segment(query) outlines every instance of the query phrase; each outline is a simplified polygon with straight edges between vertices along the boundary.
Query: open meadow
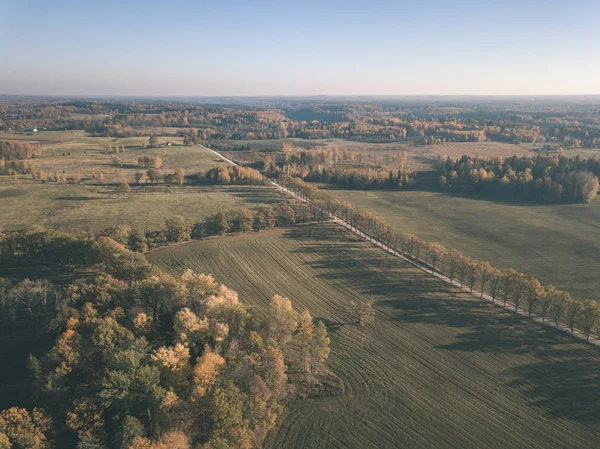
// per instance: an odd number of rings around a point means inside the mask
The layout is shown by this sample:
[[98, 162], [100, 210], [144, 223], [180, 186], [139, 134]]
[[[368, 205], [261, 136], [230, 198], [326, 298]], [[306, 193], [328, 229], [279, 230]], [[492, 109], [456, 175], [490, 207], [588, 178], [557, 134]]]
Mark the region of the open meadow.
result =
[[411, 141], [401, 142], [388, 142], [376, 143], [335, 138], [325, 139], [307, 139], [290, 138], [286, 139], [256, 140], [236, 140], [214, 141], [214, 148], [236, 161], [243, 164], [251, 164], [261, 161], [258, 153], [269, 153], [281, 151], [282, 144], [286, 142], [301, 148], [335, 149], [371, 152], [377, 152], [383, 160], [386, 154], [396, 154], [400, 151], [407, 151], [407, 167], [416, 170], [430, 170], [438, 157], [444, 157], [459, 158], [465, 154], [473, 156], [496, 157], [505, 157], [514, 155], [535, 154], [530, 148], [507, 143], [491, 142], [457, 142], [432, 145], [415, 145]]
[[47, 183], [43, 184], [28, 184], [0, 184], [0, 200], [3, 206], [3, 212], [0, 216], [0, 229], [13, 229], [22, 228], [32, 225], [39, 225], [74, 233], [81, 231], [95, 232], [120, 224], [128, 224], [134, 228], [146, 231], [157, 230], [160, 223], [174, 216], [182, 216], [196, 220], [203, 219], [218, 212], [240, 207], [252, 208], [266, 204], [275, 204], [283, 198], [272, 186], [150, 186], [132, 187], [131, 193], [124, 197], [115, 194], [113, 188], [98, 186], [78, 186]]
[[423, 239], [437, 242], [449, 248], [455, 248], [467, 255], [481, 261], [488, 261], [498, 268], [512, 268], [534, 276], [545, 284], [552, 284], [571, 293], [578, 299], [596, 298], [600, 287], [600, 279], [597, 275], [600, 264], [600, 200], [596, 199], [592, 204], [564, 204], [544, 205], [495, 201], [475, 196], [419, 191], [352, 191], [330, 190], [337, 197], [373, 212], [400, 231], [412, 233]]
[[487, 157], [506, 157], [516, 155], [534, 154], [529, 149], [516, 145], [508, 143], [492, 142], [449, 142], [439, 144], [423, 146], [415, 148], [414, 152], [429, 157], [449, 157], [453, 159], [458, 159], [463, 155]]
[[[332, 350], [327, 366], [338, 377], [343, 387], [326, 390], [322, 395], [292, 402], [277, 429], [268, 439], [267, 447], [286, 448], [479, 448], [577, 448], [594, 446], [600, 436], [600, 354], [597, 349], [565, 335], [475, 300], [331, 224], [305, 226], [212, 239], [158, 250], [149, 254], [150, 261], [177, 274], [188, 268], [215, 275], [217, 279], [239, 292], [242, 301], [251, 301], [255, 312], [263, 314], [273, 294], [289, 296], [298, 312], [306, 309], [327, 324], [332, 340]], [[377, 316], [374, 324], [362, 327], [349, 319], [349, 301], [373, 297]]]
[[[45, 151], [30, 160], [34, 172], [42, 171], [50, 176], [56, 173], [64, 173], [68, 178], [79, 172], [84, 180], [92, 179], [92, 171], [102, 171], [105, 182], [134, 182], [134, 174], [138, 171], [145, 172], [147, 168], [138, 166], [138, 157], [159, 157], [163, 163], [160, 169], [163, 173], [171, 173], [181, 167], [189, 175], [223, 164], [215, 155], [198, 146], [183, 146], [181, 137], [158, 137], [158, 142], [154, 148], [148, 148], [149, 137], [130, 137], [124, 138], [102, 137], [89, 137], [82, 131], [41, 131], [31, 135], [8, 133], [0, 133], [0, 140], [17, 141], [23, 143], [36, 143], [45, 147]], [[109, 149], [113, 147], [124, 148], [123, 152], [115, 153]]]
[[[128, 224], [141, 230], [156, 230], [159, 223], [175, 215], [179, 215], [198, 220], [221, 211], [239, 207], [254, 207], [278, 202], [281, 197], [271, 186], [241, 186], [151, 185], [143, 178], [138, 186], [134, 178], [135, 171], [145, 173], [146, 168], [137, 167], [137, 157], [159, 156], [164, 164], [160, 169], [163, 173], [171, 173], [182, 166], [186, 175], [193, 175], [225, 163], [202, 146], [183, 146], [179, 144], [180, 138], [166, 139], [160, 138], [159, 143], [175, 142], [174, 146], [158, 148], [145, 148], [149, 138], [106, 138], [86, 137], [82, 131], [42, 131], [31, 136], [6, 133], [0, 135], [0, 140], [8, 138], [39, 143], [45, 146], [45, 151], [30, 160], [34, 172], [42, 171], [50, 175], [64, 172], [68, 178], [79, 171], [82, 175], [82, 184], [60, 183], [34, 180], [31, 175], [9, 176], [0, 176], [0, 199], [2, 206], [0, 217], [0, 230], [21, 228], [31, 225], [40, 225], [70, 232], [88, 231], [94, 232], [119, 224]], [[115, 193], [115, 184], [122, 181], [131, 185], [131, 193], [123, 197]], [[126, 147], [123, 153], [111, 154], [106, 146]], [[103, 180], [91, 179], [92, 172], [103, 172]], [[112, 161], [115, 156], [121, 161], [118, 165]]]

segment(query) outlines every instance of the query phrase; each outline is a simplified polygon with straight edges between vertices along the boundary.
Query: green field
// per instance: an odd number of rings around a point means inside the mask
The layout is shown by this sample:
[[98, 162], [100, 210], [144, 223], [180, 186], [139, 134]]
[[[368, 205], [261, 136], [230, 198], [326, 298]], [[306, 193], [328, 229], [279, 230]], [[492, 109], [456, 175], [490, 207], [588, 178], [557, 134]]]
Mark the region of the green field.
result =
[[597, 299], [600, 291], [600, 278], [597, 274], [600, 267], [600, 199], [596, 199], [592, 204], [570, 204], [552, 205], [518, 204], [486, 200], [480, 197], [416, 191], [330, 191], [339, 198], [371, 211], [401, 231], [413, 233], [424, 239], [436, 241], [449, 248], [454, 248], [481, 261], [487, 260], [499, 268], [511, 267], [536, 277], [545, 284], [552, 284], [569, 291], [578, 299]]
[[[22, 142], [40, 143], [46, 151], [30, 160], [34, 172], [43, 171], [50, 175], [64, 172], [68, 178], [80, 171], [86, 183], [96, 184], [91, 178], [92, 170], [104, 172], [104, 183], [123, 181], [134, 182], [134, 175], [136, 171], [146, 172], [145, 168], [138, 167], [138, 158], [145, 156], [160, 156], [164, 165], [159, 169], [164, 173], [171, 173], [178, 168], [183, 168], [188, 175], [220, 165], [219, 158], [202, 147], [182, 145], [182, 137], [159, 137], [159, 144], [163, 147], [145, 148], [149, 141], [148, 137], [115, 138], [109, 137], [89, 137], [82, 131], [42, 131], [31, 135], [8, 133], [0, 134], [0, 140], [12, 140]], [[107, 147], [125, 147], [124, 153], [113, 154]], [[167, 142], [171, 142], [172, 146], [166, 146]], [[117, 158], [119, 162], [115, 162], [112, 158]]]
[[156, 186], [132, 187], [132, 193], [125, 198], [115, 195], [112, 189], [100, 186], [83, 186], [27, 183], [23, 184], [0, 183], [0, 199], [3, 211], [0, 215], [0, 229], [14, 229], [34, 225], [41, 225], [64, 231], [73, 232], [83, 231], [96, 232], [118, 224], [127, 224], [142, 230], [156, 230], [160, 222], [177, 215], [199, 220], [222, 211], [239, 207], [247, 207], [252, 208], [266, 203], [272, 204], [284, 198], [271, 186], [217, 186], [213, 187], [191, 186]]
[[[287, 142], [301, 148], [336, 149], [358, 151], [377, 152], [383, 158], [387, 154], [396, 154], [400, 151], [406, 151], [408, 156], [407, 161], [408, 167], [415, 170], [430, 170], [438, 157], [447, 157], [460, 158], [463, 154], [491, 157], [504, 157], [516, 154], [534, 154], [529, 147], [497, 142], [468, 142], [446, 143], [434, 145], [417, 145], [410, 141], [402, 142], [390, 142], [376, 143], [335, 138], [325, 139], [310, 139], [288, 138], [286, 139], [252, 140], [218, 140], [213, 142], [214, 148], [236, 161], [243, 164], [257, 163], [263, 161], [259, 153], [269, 153], [281, 151], [283, 142]], [[231, 150], [234, 148], [247, 147], [251, 150]]]
[[[148, 255], [151, 261], [178, 274], [186, 268], [212, 273], [221, 281], [238, 291], [261, 314], [275, 292], [289, 297], [299, 311], [305, 309], [326, 322], [332, 338], [332, 352], [327, 366], [343, 381], [344, 390], [293, 402], [276, 431], [269, 438], [267, 447], [288, 448], [528, 448], [571, 448], [594, 447], [600, 436], [600, 354], [597, 349], [554, 330], [502, 312], [488, 304], [473, 300], [333, 225], [314, 225], [214, 239], [158, 250]], [[348, 302], [363, 297], [375, 298], [376, 323], [362, 328], [348, 319]]]
[[[164, 164], [160, 169], [164, 174], [173, 172], [176, 168], [183, 167], [186, 175], [193, 175], [201, 171], [223, 164], [214, 154], [202, 147], [179, 145], [181, 138], [159, 138], [160, 142], [176, 142], [175, 146], [156, 148], [144, 148], [149, 138], [111, 138], [87, 137], [83, 131], [43, 131], [30, 136], [22, 134], [2, 133], [0, 139], [38, 142], [46, 147], [45, 151], [30, 160], [34, 172], [43, 171], [50, 175], [64, 172], [68, 178], [78, 172], [82, 172], [83, 182], [79, 185], [36, 181], [29, 175], [21, 175], [16, 180], [11, 176], [0, 176], [0, 200], [2, 207], [0, 218], [0, 230], [20, 228], [32, 225], [41, 225], [71, 232], [86, 231], [95, 232], [117, 224], [127, 224], [143, 230], [155, 230], [160, 222], [175, 215], [181, 215], [198, 220], [223, 210], [239, 207], [253, 207], [267, 203], [271, 204], [280, 200], [281, 196], [272, 187], [254, 186], [220, 186], [210, 187], [186, 185], [182, 186], [150, 185], [142, 181], [139, 186], [135, 186], [134, 175], [136, 171], [146, 172], [145, 168], [137, 168], [137, 158], [141, 156], [160, 156]], [[132, 192], [124, 198], [115, 195], [115, 184], [121, 181], [131, 184]], [[125, 153], [113, 154], [106, 150], [105, 145], [125, 146]], [[91, 180], [92, 170], [104, 172], [104, 180]], [[112, 161], [112, 157], [118, 157], [122, 163], [116, 167]]]

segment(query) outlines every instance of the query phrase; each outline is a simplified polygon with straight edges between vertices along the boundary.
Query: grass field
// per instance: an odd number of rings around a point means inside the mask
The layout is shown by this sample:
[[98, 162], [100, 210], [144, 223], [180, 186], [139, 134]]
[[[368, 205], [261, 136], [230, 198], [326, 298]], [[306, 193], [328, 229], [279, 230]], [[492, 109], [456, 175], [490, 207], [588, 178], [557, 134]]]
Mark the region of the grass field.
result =
[[[2, 206], [0, 217], [0, 229], [14, 229], [36, 224], [71, 232], [84, 231], [94, 232], [116, 224], [128, 224], [144, 230], [154, 230], [164, 219], [177, 215], [200, 219], [219, 211], [243, 206], [250, 207], [280, 201], [280, 196], [272, 187], [234, 186], [219, 186], [215, 187], [150, 185], [143, 183], [139, 186], [133, 185], [135, 171], [147, 171], [137, 167], [137, 157], [159, 155], [165, 164], [161, 168], [162, 173], [172, 173], [176, 168], [183, 167], [186, 174], [192, 174], [223, 164], [217, 156], [202, 147], [189, 147], [177, 145], [163, 148], [144, 148], [149, 138], [102, 138], [88, 137], [81, 131], [42, 131], [31, 136], [7, 133], [0, 135], [0, 139], [10, 139], [38, 142], [46, 146], [45, 152], [31, 160], [34, 171], [42, 170], [49, 174], [65, 172], [67, 178], [79, 171], [83, 174], [83, 185], [61, 184], [33, 180], [31, 175], [22, 175], [15, 181], [12, 176], [0, 176], [0, 199]], [[124, 181], [132, 184], [132, 193], [123, 199], [115, 195], [114, 183]], [[125, 146], [125, 153], [115, 154], [108, 153], [104, 145]], [[103, 170], [104, 181], [90, 180], [92, 170]], [[115, 156], [121, 159], [122, 165], [115, 167], [111, 161]], [[182, 140], [161, 138], [161, 142]]]
[[[173, 146], [146, 148], [148, 137], [113, 138], [107, 137], [89, 137], [82, 131], [43, 131], [30, 135], [7, 133], [0, 134], [0, 140], [13, 140], [21, 142], [32, 142], [44, 145], [46, 149], [43, 154], [35, 157], [30, 161], [34, 171], [43, 171], [50, 175], [64, 172], [68, 178], [78, 172], [82, 173], [84, 179], [91, 179], [92, 170], [104, 172], [104, 182], [134, 181], [134, 173], [139, 170], [145, 173], [146, 169], [138, 167], [137, 161], [140, 156], [160, 156], [164, 165], [159, 169], [164, 173], [171, 173], [178, 168], [183, 168], [188, 175], [222, 164], [215, 155], [200, 147], [182, 145], [182, 137], [159, 137], [159, 143], [172, 142]], [[107, 150], [108, 146], [126, 147], [124, 153], [114, 154]], [[118, 158], [121, 163], [114, 163], [112, 158]]]
[[[260, 314], [274, 293], [288, 296], [299, 311], [307, 308], [313, 315], [326, 321], [332, 338], [332, 350], [328, 366], [343, 382], [343, 391], [297, 401], [291, 405], [276, 432], [270, 435], [267, 446], [281, 448], [516, 448], [578, 448], [595, 446], [600, 435], [600, 353], [594, 348], [555, 331], [535, 324], [525, 319], [502, 313], [488, 304], [468, 299], [462, 294], [333, 225], [310, 226], [214, 239], [159, 250], [148, 255], [151, 261], [178, 274], [186, 268], [212, 273], [222, 282], [238, 291], [242, 299], [251, 303]], [[348, 321], [348, 301], [363, 297], [375, 298], [376, 323], [363, 328]]]
[[464, 155], [488, 157], [505, 157], [514, 155], [533, 154], [531, 151], [520, 146], [506, 143], [492, 142], [461, 142], [457, 143], [451, 142], [441, 144], [418, 147], [426, 155], [430, 155], [435, 157], [440, 156], [444, 157], [448, 156], [454, 159], [458, 159]]
[[[243, 164], [247, 164], [261, 160], [256, 155], [257, 151], [266, 153], [280, 151], [283, 142], [288, 142], [301, 147], [309, 147], [333, 149], [347, 149], [357, 151], [379, 152], [383, 157], [386, 153], [396, 153], [400, 151], [406, 151], [408, 155], [407, 163], [410, 168], [416, 170], [430, 170], [438, 156], [449, 156], [453, 158], [459, 158], [464, 154], [486, 156], [500, 156], [504, 157], [516, 154], [536, 154], [527, 147], [495, 142], [467, 143], [447, 143], [435, 145], [415, 145], [410, 142], [375, 143], [355, 141], [344, 139], [303, 139], [289, 138], [291, 139], [227, 141], [216, 141], [215, 148], [222, 152], [227, 156]], [[231, 151], [231, 147], [250, 146], [251, 151]]]
[[596, 274], [600, 268], [600, 199], [590, 204], [542, 205], [505, 203], [486, 200], [479, 197], [416, 191], [330, 191], [339, 197], [373, 212], [401, 231], [413, 233], [424, 239], [436, 241], [449, 248], [454, 248], [481, 261], [487, 260], [499, 268], [511, 267], [536, 277], [545, 284], [551, 283], [570, 292], [579, 299], [593, 298], [597, 300], [600, 290], [600, 277]]
[[111, 189], [100, 186], [82, 186], [47, 184], [28, 183], [22, 184], [0, 183], [0, 201], [2, 205], [2, 214], [0, 214], [0, 229], [14, 229], [34, 225], [41, 225], [69, 232], [87, 231], [95, 232], [117, 224], [127, 224], [142, 230], [156, 230], [160, 222], [175, 215], [180, 215], [198, 220], [222, 211], [238, 207], [246, 207], [253, 208], [260, 205], [276, 203], [284, 198], [272, 187], [264, 186], [219, 186], [211, 187], [189, 186], [148, 186], [132, 187], [132, 193], [124, 198], [113, 194]]

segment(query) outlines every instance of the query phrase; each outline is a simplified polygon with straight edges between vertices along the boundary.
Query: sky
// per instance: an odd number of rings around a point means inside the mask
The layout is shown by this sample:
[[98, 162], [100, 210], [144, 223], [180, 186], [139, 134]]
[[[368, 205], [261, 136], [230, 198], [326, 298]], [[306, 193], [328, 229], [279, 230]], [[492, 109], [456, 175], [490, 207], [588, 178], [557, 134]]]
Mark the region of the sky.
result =
[[96, 96], [244, 96], [267, 95], [533, 95], [600, 94], [600, 0], [398, 0], [394, 1], [282, 0], [276, 1], [128, 0], [0, 0], [0, 94]]

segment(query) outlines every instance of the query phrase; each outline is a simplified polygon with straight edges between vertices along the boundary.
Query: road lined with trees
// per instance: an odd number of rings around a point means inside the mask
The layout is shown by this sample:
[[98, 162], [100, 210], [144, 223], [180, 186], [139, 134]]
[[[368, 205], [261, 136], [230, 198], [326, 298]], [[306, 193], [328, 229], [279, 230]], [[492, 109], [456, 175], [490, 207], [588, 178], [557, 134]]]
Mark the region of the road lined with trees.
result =
[[[555, 327], [562, 329], [568, 329], [572, 335], [582, 337], [589, 341], [592, 334], [600, 323], [600, 304], [596, 300], [588, 299], [582, 302], [571, 298], [568, 292], [561, 291], [550, 285], [546, 289], [534, 278], [511, 269], [503, 270], [494, 269], [488, 262], [478, 262], [453, 249], [449, 251], [437, 243], [424, 241], [411, 234], [400, 233], [371, 213], [359, 210], [350, 203], [341, 202], [329, 194], [296, 178], [283, 176], [278, 180], [281, 187], [301, 200], [313, 203], [344, 226], [385, 250], [408, 261], [442, 280], [492, 302], [500, 301], [499, 295], [502, 294], [501, 300], [503, 308], [514, 307], [514, 312], [528, 315], [545, 323], [550, 311]], [[525, 302], [525, 310], [519, 307]], [[599, 340], [594, 340], [594, 344], [600, 344]]]
[[[544, 323], [550, 311], [556, 328], [569, 330], [571, 334], [589, 341], [592, 334], [600, 324], [600, 302], [588, 298], [584, 302], [573, 299], [569, 293], [558, 290], [551, 284], [545, 289], [537, 279], [511, 269], [501, 270], [494, 268], [487, 262], [479, 262], [464, 255], [455, 249], [449, 250], [435, 242], [425, 241], [412, 234], [398, 232], [380, 218], [369, 212], [361, 210], [349, 202], [341, 202], [331, 194], [298, 178], [282, 174], [276, 181], [271, 181], [273, 185], [300, 200], [310, 204], [319, 210], [324, 217], [329, 216], [352, 231], [385, 250], [404, 259], [444, 281], [475, 294], [495, 304], [501, 293], [503, 308], [514, 307], [515, 312], [527, 315]], [[223, 158], [232, 165], [238, 165], [229, 159]], [[219, 152], [209, 149], [214, 154], [223, 157]], [[593, 339], [594, 344], [600, 345], [600, 340]], [[519, 309], [523, 301], [526, 309]]]

